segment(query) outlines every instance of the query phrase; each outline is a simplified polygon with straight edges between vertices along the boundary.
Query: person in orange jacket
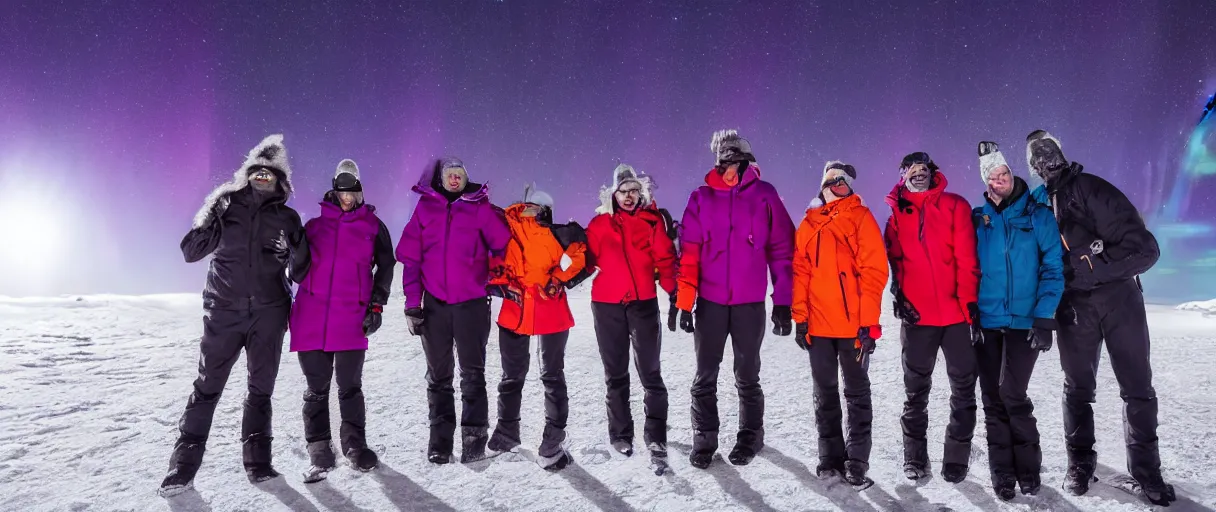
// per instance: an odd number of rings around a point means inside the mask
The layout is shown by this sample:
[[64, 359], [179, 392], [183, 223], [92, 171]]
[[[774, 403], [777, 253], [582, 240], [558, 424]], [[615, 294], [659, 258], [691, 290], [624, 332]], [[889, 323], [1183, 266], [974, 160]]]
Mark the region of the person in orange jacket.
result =
[[511, 239], [503, 255], [492, 264], [490, 284], [491, 294], [504, 298], [497, 322], [499, 326], [499, 344], [503, 376], [498, 388], [498, 421], [487, 447], [491, 455], [513, 450], [521, 444], [519, 427], [522, 391], [529, 366], [531, 336], [538, 335], [541, 363], [541, 381], [545, 389], [546, 424], [538, 453], [538, 464], [547, 469], [556, 470], [565, 467], [572, 459], [564, 447], [565, 431], [568, 414], [568, 400], [564, 369], [565, 348], [574, 320], [564, 291], [586, 277], [585, 266], [586, 237], [575, 223], [555, 227], [552, 222], [553, 201], [550, 196], [529, 186], [525, 191], [524, 200], [505, 209], [503, 213], [511, 232]]
[[[872, 404], [868, 369], [869, 358], [881, 333], [879, 321], [883, 291], [889, 276], [886, 250], [881, 231], [872, 213], [851, 187], [857, 175], [854, 166], [838, 161], [825, 164], [819, 195], [808, 210], [797, 230], [793, 274], [792, 316], [796, 326], [796, 343], [809, 354], [813, 382], [816, 423], [819, 436], [819, 464], [816, 470], [819, 477], [841, 476], [851, 485], [868, 487], [872, 482], [866, 475], [871, 447]], [[843, 380], [848, 413], [848, 440], [842, 434], [839, 380]]]

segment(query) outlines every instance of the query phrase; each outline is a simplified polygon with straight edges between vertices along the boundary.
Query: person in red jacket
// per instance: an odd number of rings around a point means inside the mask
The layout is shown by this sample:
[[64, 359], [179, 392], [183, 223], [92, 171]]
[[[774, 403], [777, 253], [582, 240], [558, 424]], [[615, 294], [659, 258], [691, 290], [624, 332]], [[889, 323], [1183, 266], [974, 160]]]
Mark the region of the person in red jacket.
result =
[[978, 317], [977, 297], [979, 277], [975, 232], [969, 203], [961, 196], [945, 191], [948, 182], [927, 153], [919, 152], [905, 156], [900, 166], [901, 179], [886, 198], [892, 209], [884, 234], [893, 275], [892, 284], [896, 317], [902, 319], [901, 338], [906, 399], [902, 418], [905, 476], [913, 481], [929, 476], [926, 434], [928, 425], [927, 404], [939, 347], [945, 357], [947, 374], [951, 385], [951, 414], [947, 428], [941, 476], [948, 482], [959, 483], [966, 477], [977, 411], [975, 391], [978, 373], [977, 359], [973, 344], [982, 341]]
[[599, 270], [592, 284], [592, 309], [595, 331], [605, 374], [609, 437], [614, 449], [627, 456], [632, 455], [634, 431], [630, 408], [629, 355], [632, 343], [639, 378], [645, 391], [644, 408], [646, 417], [643, 432], [644, 442], [653, 457], [666, 457], [668, 394], [660, 372], [661, 320], [655, 280], [670, 297], [675, 291], [675, 249], [662, 216], [654, 204], [650, 178], [637, 173], [630, 165], [622, 164], [614, 169], [612, 185], [601, 189], [601, 205], [587, 229], [588, 249]]

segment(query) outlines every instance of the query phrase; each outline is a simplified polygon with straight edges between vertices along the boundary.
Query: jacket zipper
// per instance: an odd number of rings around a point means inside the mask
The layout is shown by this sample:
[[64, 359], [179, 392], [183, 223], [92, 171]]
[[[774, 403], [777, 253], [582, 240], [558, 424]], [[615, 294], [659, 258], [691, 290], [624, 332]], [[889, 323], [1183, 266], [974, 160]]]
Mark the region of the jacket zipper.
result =
[[816, 245], [816, 251], [815, 266], [819, 267], [821, 254], [820, 250], [821, 246], [822, 236], [822, 227], [819, 232], [816, 234], [817, 238]]
[[[331, 300], [333, 297], [333, 290], [334, 274], [336, 273], [337, 253], [339, 246], [339, 242], [341, 230], [341, 221], [340, 217], [335, 230], [333, 249], [333, 257], [331, 263], [330, 277], [327, 291], [327, 295]], [[327, 304], [326, 311], [323, 327], [322, 344], [323, 349], [327, 346], [328, 338], [328, 324], [330, 311], [332, 308], [332, 304]]]
[[1002, 221], [1005, 232], [1005, 252], [1006, 274], [1007, 281], [1006, 286], [1006, 293], [1005, 310], [1012, 316], [1011, 306], [1013, 295], [1013, 291], [1012, 266], [1010, 258], [1010, 252], [1012, 248], [1012, 241], [1013, 234], [1010, 230], [1008, 219], [1002, 214]]
[[729, 217], [728, 222], [728, 229], [727, 246], [726, 250], [727, 254], [727, 288], [728, 292], [727, 301], [727, 305], [731, 305], [733, 301], [733, 288], [731, 285], [732, 280], [729, 275], [733, 268], [731, 264], [731, 250], [733, 238], [734, 218], [735, 220], [734, 209], [734, 201], [737, 188], [732, 188], [730, 192], [730, 196], [728, 212]]
[[[448, 258], [448, 249], [451, 244], [450, 237], [450, 229], [452, 221], [452, 202], [448, 202], [446, 208], [446, 215], [444, 239], [444, 260], [443, 267], [444, 271], [443, 280], [445, 289], [449, 289], [448, 276], [448, 269], [450, 261]], [[446, 298], [450, 300], [451, 296]]]
[[[247, 283], [253, 286], [257, 286], [257, 270], [258, 258], [254, 253], [254, 247], [259, 225], [258, 220], [262, 205], [252, 208], [252, 214], [250, 218], [250, 229], [249, 242], [247, 246], [249, 253], [249, 263]], [[249, 311], [253, 310], [255, 300], [252, 288], [250, 288], [247, 307]]]
[[847, 296], [845, 292], [844, 284], [845, 272], [840, 272], [838, 276], [838, 280], [841, 293], [842, 299], [844, 303], [844, 309], [847, 320], [851, 321], [851, 316], [849, 312], [848, 305]]
[[[634, 275], [632, 265], [628, 253], [628, 249], [626, 244], [630, 243], [625, 234], [625, 229], [623, 224], [615, 223], [616, 219], [613, 219], [616, 226], [621, 237], [622, 242], [621, 246], [627, 267], [627, 271], [634, 289], [633, 299], [637, 301], [640, 297], [640, 292]], [[629, 301], [622, 301], [623, 304]]]
[[933, 260], [928, 247], [924, 240], [925, 202], [918, 207], [919, 217], [918, 239], [926, 257], [926, 261], [928, 265], [931, 281], [933, 288], [933, 295], [936, 300], [939, 296], [939, 293]]

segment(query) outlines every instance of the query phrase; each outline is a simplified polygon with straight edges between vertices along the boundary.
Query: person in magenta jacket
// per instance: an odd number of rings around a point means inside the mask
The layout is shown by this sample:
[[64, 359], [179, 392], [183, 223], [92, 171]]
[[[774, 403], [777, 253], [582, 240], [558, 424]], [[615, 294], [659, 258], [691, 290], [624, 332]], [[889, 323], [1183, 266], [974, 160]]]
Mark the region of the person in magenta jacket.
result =
[[490, 252], [502, 253], [511, 237], [505, 221], [495, 212], [489, 198], [487, 185], [470, 182], [463, 162], [455, 157], [442, 158], [423, 175], [412, 190], [421, 196], [396, 248], [396, 257], [403, 265], [403, 289], [406, 301], [405, 310], [411, 334], [421, 336], [428, 369], [426, 374], [430, 424], [428, 458], [432, 463], [443, 464], [451, 461], [456, 421], [453, 386], [454, 348], [459, 360], [462, 402], [462, 463], [484, 459], [488, 433], [488, 405], [484, 374], [487, 343], [491, 326], [490, 303], [487, 294]]
[[736, 383], [739, 395], [739, 430], [736, 444], [727, 458], [735, 465], [747, 465], [764, 444], [763, 418], [764, 400], [759, 378], [760, 363], [759, 352], [765, 333], [765, 298], [771, 273], [774, 334], [785, 336], [791, 334], [792, 273], [795, 227], [774, 186], [762, 180], [748, 141], [732, 130], [716, 131], [710, 144], [718, 162], [705, 178], [706, 183], [692, 193], [682, 219], [680, 263], [676, 306], [681, 310], [679, 324], [683, 331], [694, 334], [698, 370], [691, 388], [694, 443], [689, 463], [698, 468], [707, 468], [717, 450], [719, 423], [716, 394], [718, 373], [728, 335], [732, 342]]
[[362, 371], [369, 336], [379, 329], [383, 306], [388, 298], [395, 265], [391, 236], [387, 228], [375, 214], [375, 207], [364, 203], [359, 171], [355, 162], [348, 159], [340, 162], [332, 182], [332, 190], [326, 193], [321, 204], [321, 215], [308, 221], [304, 227], [313, 257], [311, 267], [300, 285], [290, 319], [291, 351], [296, 352], [307, 383], [303, 407], [305, 438], [312, 467], [305, 476], [305, 482], [319, 481], [336, 466], [331, 440], [329, 413], [329, 392], [331, 379], [336, 380], [341, 418], [340, 437], [342, 452], [358, 470], [367, 471], [378, 465], [378, 457], [367, 445], [365, 435], [365, 403], [361, 389]]

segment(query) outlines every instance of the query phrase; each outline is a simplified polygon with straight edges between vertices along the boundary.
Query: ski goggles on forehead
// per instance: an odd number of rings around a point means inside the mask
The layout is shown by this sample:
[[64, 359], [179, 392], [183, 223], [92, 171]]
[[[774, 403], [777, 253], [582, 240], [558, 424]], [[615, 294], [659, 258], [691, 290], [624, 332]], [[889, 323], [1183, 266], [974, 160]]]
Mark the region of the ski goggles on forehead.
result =
[[361, 184], [355, 176], [349, 173], [343, 173], [336, 176], [333, 180], [333, 190], [338, 191], [357, 192], [362, 191]]
[[836, 186], [842, 184], [848, 184], [848, 179], [844, 176], [838, 176], [828, 180], [824, 182], [824, 187], [831, 187]]

